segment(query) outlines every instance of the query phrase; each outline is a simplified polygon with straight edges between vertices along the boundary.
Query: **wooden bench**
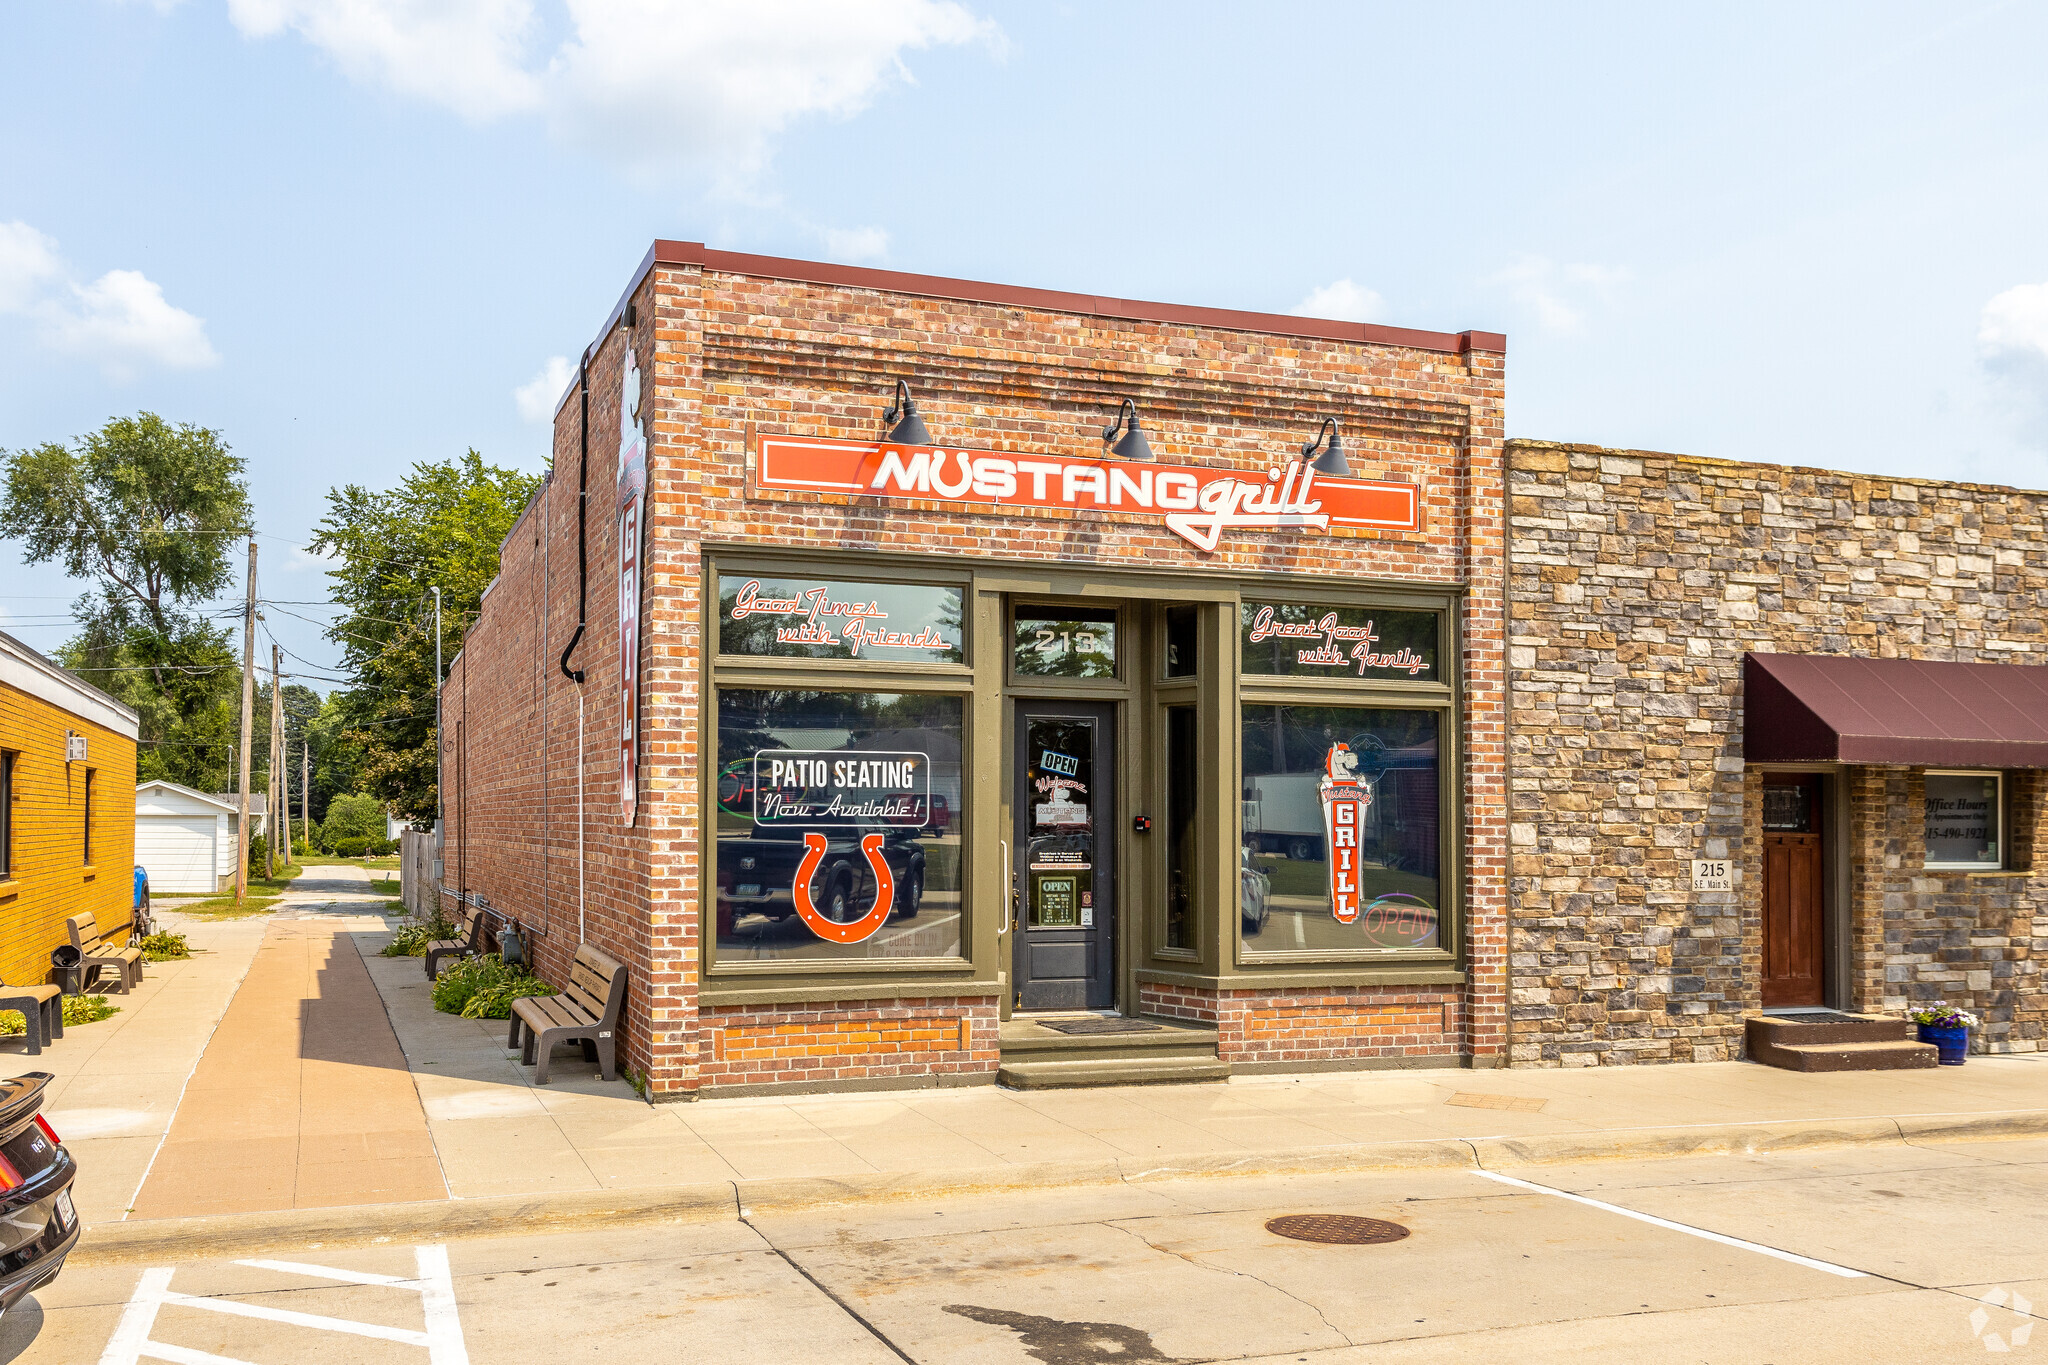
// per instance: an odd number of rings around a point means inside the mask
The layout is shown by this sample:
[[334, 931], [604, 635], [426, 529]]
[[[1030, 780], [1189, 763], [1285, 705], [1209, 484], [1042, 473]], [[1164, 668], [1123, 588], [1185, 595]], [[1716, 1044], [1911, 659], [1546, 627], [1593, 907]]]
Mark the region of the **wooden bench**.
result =
[[51, 984], [15, 986], [0, 985], [0, 1010], [16, 1010], [24, 1016], [27, 1053], [37, 1055], [50, 1040], [63, 1037], [62, 996], [59, 986]]
[[426, 976], [431, 980], [436, 978], [443, 958], [465, 958], [479, 955], [483, 950], [487, 913], [465, 904], [457, 912], [457, 936], [452, 939], [431, 941], [427, 944], [424, 963]]
[[535, 1066], [534, 1084], [546, 1084], [552, 1048], [563, 1042], [581, 1041], [586, 1058], [598, 1064], [603, 1081], [616, 1079], [616, 1033], [625, 997], [627, 973], [623, 965], [586, 942], [578, 947], [567, 986], [556, 996], [525, 997], [513, 1000], [507, 1048], [520, 1047], [524, 1030], [522, 1062]]
[[126, 947], [116, 947], [98, 930], [95, 918], [90, 913], [70, 916], [67, 923], [70, 944], [80, 951], [82, 968], [118, 969], [119, 992], [125, 994], [142, 980], [142, 950], [132, 942]]

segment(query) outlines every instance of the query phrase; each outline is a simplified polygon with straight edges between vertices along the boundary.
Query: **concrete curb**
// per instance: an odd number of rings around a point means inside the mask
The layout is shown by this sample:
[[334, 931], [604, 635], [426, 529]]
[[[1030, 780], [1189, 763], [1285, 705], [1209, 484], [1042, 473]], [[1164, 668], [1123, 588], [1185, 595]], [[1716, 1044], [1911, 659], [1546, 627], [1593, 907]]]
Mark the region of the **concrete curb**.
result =
[[570, 1231], [596, 1226], [642, 1226], [734, 1221], [750, 1216], [844, 1205], [1202, 1178], [1337, 1174], [1368, 1171], [1496, 1168], [1604, 1160], [1649, 1160], [1708, 1155], [1747, 1155], [1886, 1143], [1993, 1141], [2048, 1136], [2048, 1110], [1851, 1118], [1594, 1131], [1585, 1133], [1320, 1146], [1264, 1153], [1043, 1163], [926, 1175], [909, 1173], [743, 1180], [637, 1190], [543, 1194], [92, 1224], [69, 1260], [75, 1266], [228, 1257], [302, 1249]]

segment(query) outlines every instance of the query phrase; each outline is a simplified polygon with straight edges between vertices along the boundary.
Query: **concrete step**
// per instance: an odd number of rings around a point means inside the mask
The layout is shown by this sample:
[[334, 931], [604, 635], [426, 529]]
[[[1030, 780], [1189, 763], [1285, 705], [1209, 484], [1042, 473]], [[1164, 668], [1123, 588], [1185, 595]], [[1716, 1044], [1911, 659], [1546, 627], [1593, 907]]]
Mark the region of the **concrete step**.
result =
[[1139, 1058], [1095, 1057], [1075, 1060], [1003, 1062], [998, 1069], [998, 1084], [1015, 1089], [1068, 1088], [1095, 1086], [1212, 1081], [1228, 1078], [1230, 1065], [1217, 1059], [1212, 1052], [1206, 1057], [1159, 1055]]
[[1094, 1059], [1138, 1059], [1152, 1057], [1171, 1057], [1215, 1060], [1218, 1038], [1216, 1028], [1177, 1020], [1146, 1018], [1144, 1022], [1158, 1026], [1147, 1031], [1073, 1035], [1046, 1027], [1038, 1018], [1020, 1015], [1004, 1022], [998, 1035], [1003, 1064]]
[[1774, 1044], [1800, 1046], [1826, 1043], [1916, 1041], [1916, 1028], [1910, 1021], [1898, 1016], [1831, 1013], [1823, 1015], [1780, 1015], [1753, 1016], [1746, 1020], [1746, 1030], [1753, 1048], [1760, 1034]]
[[1934, 1045], [1910, 1041], [1876, 1041], [1864, 1042], [1818, 1043], [1800, 1045], [1771, 1045], [1750, 1050], [1752, 1060], [1784, 1069], [1805, 1072], [1826, 1072], [1917, 1069], [1938, 1067], [1938, 1050]]

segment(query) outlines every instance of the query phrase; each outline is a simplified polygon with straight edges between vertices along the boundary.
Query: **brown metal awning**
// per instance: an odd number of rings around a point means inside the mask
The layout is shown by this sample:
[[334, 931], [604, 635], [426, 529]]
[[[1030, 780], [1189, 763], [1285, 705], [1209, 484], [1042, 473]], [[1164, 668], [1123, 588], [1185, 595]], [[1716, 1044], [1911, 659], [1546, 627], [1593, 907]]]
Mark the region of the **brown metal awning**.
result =
[[1836, 761], [1845, 763], [2002, 768], [2048, 768], [2048, 667], [1916, 660], [1752, 653], [1745, 656], [1744, 756], [1748, 762]]

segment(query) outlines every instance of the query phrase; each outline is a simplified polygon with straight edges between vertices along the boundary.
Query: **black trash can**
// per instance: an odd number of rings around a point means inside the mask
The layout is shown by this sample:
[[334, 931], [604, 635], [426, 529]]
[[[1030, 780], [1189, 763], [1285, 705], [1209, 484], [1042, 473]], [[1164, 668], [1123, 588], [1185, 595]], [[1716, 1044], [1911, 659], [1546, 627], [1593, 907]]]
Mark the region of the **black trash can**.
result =
[[82, 955], [78, 947], [66, 944], [54, 949], [50, 956], [56, 983], [64, 995], [81, 995], [84, 989]]

